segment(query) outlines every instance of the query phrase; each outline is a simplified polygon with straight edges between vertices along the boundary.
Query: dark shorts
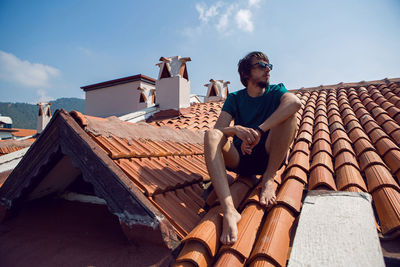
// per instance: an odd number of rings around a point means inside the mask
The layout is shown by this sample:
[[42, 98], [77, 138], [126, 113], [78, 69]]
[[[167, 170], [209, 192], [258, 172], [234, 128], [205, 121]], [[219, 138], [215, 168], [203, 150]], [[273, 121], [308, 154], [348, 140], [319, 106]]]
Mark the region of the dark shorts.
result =
[[227, 170], [232, 171], [236, 173], [244, 176], [257, 175], [261, 175], [265, 172], [268, 165], [268, 155], [265, 148], [265, 145], [269, 132], [268, 130], [265, 134], [263, 134], [259, 142], [253, 149], [250, 155], [247, 154], [243, 155], [241, 149], [241, 143], [235, 144], [234, 145], [238, 152], [240, 157], [239, 165], [234, 169], [227, 167]]

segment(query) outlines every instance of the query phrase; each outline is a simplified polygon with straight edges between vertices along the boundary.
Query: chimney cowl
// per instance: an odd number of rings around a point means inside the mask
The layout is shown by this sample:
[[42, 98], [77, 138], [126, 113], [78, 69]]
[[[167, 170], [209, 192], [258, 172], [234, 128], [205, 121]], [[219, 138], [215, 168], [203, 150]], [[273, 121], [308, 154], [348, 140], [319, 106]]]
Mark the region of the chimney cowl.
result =
[[218, 80], [210, 79], [210, 83], [203, 85], [208, 88], [204, 102], [208, 102], [219, 101], [226, 99], [228, 94], [229, 94], [228, 84], [230, 84], [230, 82], [228, 81], [224, 82], [224, 80]]
[[36, 105], [39, 106], [39, 110], [37, 122], [37, 133], [41, 133], [44, 130], [51, 118], [52, 117], [50, 108], [51, 104], [52, 103], [44, 102], [40, 102]]

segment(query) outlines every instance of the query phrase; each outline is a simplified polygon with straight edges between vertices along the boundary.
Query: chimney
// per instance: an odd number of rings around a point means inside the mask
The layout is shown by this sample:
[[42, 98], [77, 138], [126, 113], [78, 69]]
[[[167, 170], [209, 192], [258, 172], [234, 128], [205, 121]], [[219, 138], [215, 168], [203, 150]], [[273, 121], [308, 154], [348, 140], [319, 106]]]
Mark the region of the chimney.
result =
[[141, 86], [140, 86], [136, 89], [140, 92], [139, 99], [139, 110], [145, 108], [152, 106], [155, 104], [155, 88], [149, 88]]
[[160, 63], [156, 64], [160, 69], [158, 79], [156, 82], [157, 103], [159, 104], [160, 110], [164, 111], [167, 110], [177, 114], [181, 113], [182, 109], [190, 107], [190, 82], [188, 76], [186, 62], [191, 61], [190, 57], [185, 57], [176, 56], [172, 57], [160, 57]]
[[224, 82], [224, 80], [216, 80], [210, 79], [210, 83], [208, 84], [203, 85], [208, 88], [206, 96], [204, 100], [204, 102], [208, 102], [221, 101], [226, 99], [229, 92], [228, 87], [229, 81]]
[[37, 133], [41, 133], [44, 129], [52, 117], [50, 108], [51, 104], [52, 103], [45, 102], [41, 102], [37, 104], [39, 107], [39, 111], [37, 123]]

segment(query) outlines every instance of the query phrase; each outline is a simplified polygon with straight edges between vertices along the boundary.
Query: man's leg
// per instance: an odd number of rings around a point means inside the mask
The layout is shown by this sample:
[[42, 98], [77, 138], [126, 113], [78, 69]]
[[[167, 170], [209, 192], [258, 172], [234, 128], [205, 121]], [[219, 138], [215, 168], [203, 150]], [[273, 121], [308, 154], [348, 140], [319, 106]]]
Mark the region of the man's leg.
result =
[[227, 139], [221, 131], [217, 129], [212, 129], [205, 132], [204, 145], [205, 161], [212, 183], [220, 202], [224, 214], [223, 223], [223, 229], [220, 240], [225, 244], [231, 244], [237, 241], [237, 224], [241, 217], [234, 206], [227, 179], [226, 170], [226, 166], [233, 168], [237, 167], [240, 159], [239, 154], [235, 147]]
[[266, 146], [266, 150], [269, 156], [267, 168], [263, 176], [261, 184], [262, 188], [260, 198], [260, 203], [264, 205], [276, 204], [276, 196], [273, 188], [274, 178], [277, 172], [289, 149], [290, 144], [293, 142], [296, 132], [297, 125], [296, 122], [296, 115], [293, 115], [283, 122], [270, 130], [265, 146]]

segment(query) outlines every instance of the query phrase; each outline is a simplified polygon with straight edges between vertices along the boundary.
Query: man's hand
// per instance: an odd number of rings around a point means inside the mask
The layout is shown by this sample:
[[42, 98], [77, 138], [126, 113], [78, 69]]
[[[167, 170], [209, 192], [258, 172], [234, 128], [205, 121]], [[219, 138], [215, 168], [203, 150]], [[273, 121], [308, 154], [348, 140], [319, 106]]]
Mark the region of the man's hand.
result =
[[253, 148], [259, 143], [261, 136], [261, 134], [257, 131], [251, 128], [249, 128], [241, 126], [235, 126], [235, 135], [242, 140], [241, 150], [243, 154], [251, 154]]

